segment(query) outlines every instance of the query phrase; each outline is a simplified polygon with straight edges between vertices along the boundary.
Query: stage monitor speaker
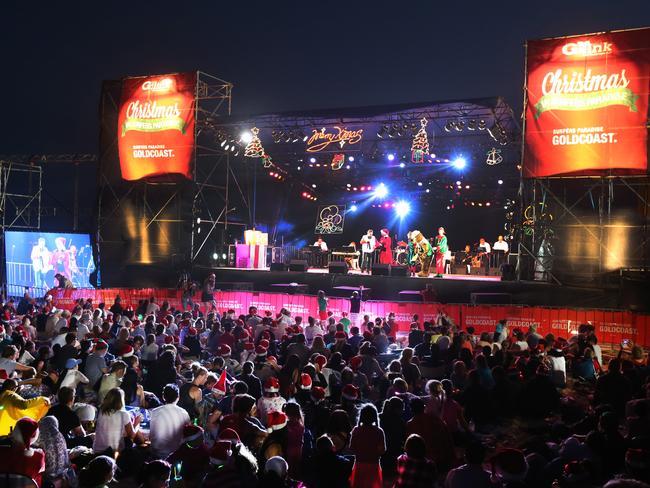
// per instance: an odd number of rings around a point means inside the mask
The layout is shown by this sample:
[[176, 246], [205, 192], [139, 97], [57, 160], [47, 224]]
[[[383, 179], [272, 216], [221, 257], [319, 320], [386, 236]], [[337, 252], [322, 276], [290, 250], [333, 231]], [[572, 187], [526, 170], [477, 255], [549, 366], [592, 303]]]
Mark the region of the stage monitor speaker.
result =
[[270, 271], [286, 271], [287, 268], [285, 264], [281, 262], [274, 262], [270, 264]]
[[306, 272], [308, 268], [308, 264], [306, 260], [301, 260], [295, 259], [290, 261], [289, 267], [289, 271], [296, 272]]
[[373, 264], [371, 273], [372, 275], [383, 276], [389, 276], [390, 272], [390, 266], [386, 264]]
[[467, 275], [468, 273], [467, 267], [468, 266], [460, 264], [462, 265], [453, 265], [452, 268], [452, 274], [461, 275]]
[[328, 270], [330, 274], [347, 274], [348, 272], [348, 268], [346, 263], [344, 262], [334, 261], [329, 263]]
[[501, 272], [502, 280], [505, 281], [515, 281], [516, 279], [516, 270], [514, 265], [510, 264], [503, 264], [501, 267]]
[[396, 265], [392, 265], [391, 268], [390, 272], [391, 276], [395, 276], [404, 277], [408, 276], [408, 267], [406, 266]]

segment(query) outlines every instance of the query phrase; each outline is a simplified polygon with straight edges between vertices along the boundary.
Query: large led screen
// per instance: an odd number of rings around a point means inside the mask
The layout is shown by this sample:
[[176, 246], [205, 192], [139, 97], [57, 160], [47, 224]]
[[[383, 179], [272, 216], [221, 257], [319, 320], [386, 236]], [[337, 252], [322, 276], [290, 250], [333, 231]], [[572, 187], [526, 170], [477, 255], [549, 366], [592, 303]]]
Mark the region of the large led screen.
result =
[[5, 237], [6, 275], [7, 284], [13, 291], [25, 287], [34, 288], [38, 291], [45, 291], [59, 285], [54, 277], [58, 272], [72, 281], [73, 285], [78, 288], [90, 287], [89, 276], [95, 269], [90, 236], [86, 234], [7, 231]]

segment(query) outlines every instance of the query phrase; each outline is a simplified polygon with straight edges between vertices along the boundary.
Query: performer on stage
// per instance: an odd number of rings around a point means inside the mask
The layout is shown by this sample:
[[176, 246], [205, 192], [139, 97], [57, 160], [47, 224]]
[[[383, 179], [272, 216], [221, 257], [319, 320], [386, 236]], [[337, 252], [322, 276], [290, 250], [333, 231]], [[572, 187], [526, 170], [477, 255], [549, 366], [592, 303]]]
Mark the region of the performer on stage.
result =
[[362, 237], [360, 242], [362, 246], [362, 250], [361, 269], [362, 273], [365, 271], [369, 273], [374, 263], [375, 251], [377, 244], [377, 240], [373, 234], [373, 230], [369, 229], [366, 234]]
[[328, 248], [326, 242], [319, 236], [313, 246], [319, 248], [313, 256], [313, 265], [320, 268], [327, 267], [328, 263], [327, 262], [327, 256]]
[[50, 263], [54, 270], [69, 279], [71, 278], [70, 263], [70, 257], [66, 247], [66, 239], [62, 237], [57, 237], [55, 240], [56, 250], [51, 253]]
[[392, 255], [392, 242], [388, 229], [384, 228], [385, 229], [381, 229], [381, 236], [379, 240], [380, 247], [379, 260], [380, 264], [392, 264], [393, 260]]
[[444, 271], [444, 265], [445, 255], [448, 250], [447, 239], [445, 235], [445, 231], [443, 227], [438, 228], [438, 234], [435, 239], [435, 248], [436, 252], [435, 256], [436, 260], [436, 277], [441, 278]]
[[496, 251], [497, 250], [503, 251], [507, 253], [509, 249], [508, 243], [505, 241], [503, 235], [499, 235], [497, 240], [492, 247], [492, 249]]
[[420, 270], [416, 276], [423, 277], [428, 277], [429, 275], [431, 263], [433, 256], [433, 249], [430, 243], [419, 230], [415, 230], [411, 232], [411, 238], [413, 242], [414, 261], [420, 264]]
[[45, 244], [46, 242], [44, 238], [40, 237], [37, 244], [32, 247], [31, 258], [35, 279], [35, 286], [39, 288], [47, 286], [46, 280], [46, 276], [49, 271], [53, 269], [50, 261], [51, 255]]
[[328, 251], [328, 248], [326, 242], [321, 238], [323, 237], [318, 237], [318, 239], [316, 241], [313, 245], [314, 246], [320, 247], [321, 251], [326, 252]]

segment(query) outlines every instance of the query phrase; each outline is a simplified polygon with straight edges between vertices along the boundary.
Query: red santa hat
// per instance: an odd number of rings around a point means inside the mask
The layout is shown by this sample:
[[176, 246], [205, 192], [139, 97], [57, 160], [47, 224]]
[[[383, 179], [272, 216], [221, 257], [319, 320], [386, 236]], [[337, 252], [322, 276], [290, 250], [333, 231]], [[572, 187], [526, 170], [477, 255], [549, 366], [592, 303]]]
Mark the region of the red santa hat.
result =
[[167, 344], [171, 344], [175, 341], [174, 340], [173, 336], [169, 335], [166, 335], [164, 339], [164, 343]]
[[323, 387], [317, 386], [313, 386], [310, 393], [311, 397], [316, 401], [320, 401], [324, 399], [325, 397], [325, 390]]
[[203, 436], [203, 429], [199, 426], [198, 426], [192, 424], [188, 424], [183, 427], [182, 436], [182, 443], [188, 443], [198, 439]]
[[267, 418], [267, 432], [271, 433], [272, 432], [283, 428], [287, 425], [288, 419], [287, 415], [282, 412], [275, 411], [268, 413]]
[[97, 351], [108, 349], [108, 345], [105, 341], [101, 340], [99, 340], [95, 343], [94, 348], [94, 350]]
[[268, 378], [267, 379], [264, 384], [264, 391], [268, 393], [277, 393], [279, 390], [280, 385], [278, 379], [272, 376]]
[[382, 228], [380, 232], [381, 232], [381, 234], [388, 236], [389, 234], [389, 230], [386, 228]]
[[266, 362], [269, 363], [277, 365], [277, 358], [274, 356], [270, 355], [266, 358]]
[[219, 394], [224, 395], [226, 394], [226, 372], [227, 371], [223, 370], [218, 380], [213, 387], [214, 391]]
[[268, 330], [264, 330], [263, 332], [262, 330], [261, 336], [262, 340], [269, 340], [271, 336], [270, 332]]
[[347, 334], [343, 331], [337, 331], [335, 334], [335, 339], [338, 340], [347, 340]]
[[269, 345], [270, 345], [269, 340], [265, 339], [263, 339], [259, 341], [259, 345], [263, 347], [268, 349]]
[[321, 368], [325, 367], [327, 363], [327, 359], [324, 355], [320, 354], [317, 354], [314, 359], [313, 363], [318, 365]]
[[188, 331], [189, 335], [194, 336], [198, 335], [197, 334], [197, 329], [194, 327], [189, 327]]
[[223, 441], [228, 441], [232, 443], [240, 443], [241, 441], [239, 436], [236, 431], [230, 428], [227, 428], [219, 432], [219, 436], [218, 440]]
[[246, 330], [242, 329], [239, 333], [238, 335], [238, 339], [242, 341], [246, 341], [248, 340], [250, 336]]
[[267, 355], [267, 348], [261, 345], [259, 345], [255, 348], [255, 352], [256, 356], [261, 357], [263, 357]]
[[255, 347], [254, 343], [250, 342], [245, 342], [243, 346], [245, 351], [252, 351], [256, 348]]
[[312, 380], [311, 376], [307, 373], [302, 373], [301, 376], [300, 388], [304, 390], [310, 390], [312, 387]]
[[272, 311], [268, 310], [266, 311], [265, 312], [265, 316], [270, 317], [272, 317]]
[[223, 357], [227, 357], [231, 355], [231, 349], [229, 345], [226, 344], [222, 344], [218, 346], [217, 351], [217, 355]]
[[228, 460], [232, 454], [232, 444], [228, 441], [217, 441], [210, 450], [209, 458], [212, 464], [220, 465], [224, 465]]
[[342, 396], [346, 399], [352, 401], [357, 400], [359, 397], [359, 388], [351, 384], [347, 384], [343, 387], [342, 392]]
[[119, 355], [123, 358], [127, 358], [133, 356], [134, 354], [134, 349], [131, 345], [127, 344], [125, 344], [122, 348]]
[[349, 364], [353, 371], [356, 371], [360, 367], [362, 363], [362, 359], [361, 356], [355, 356], [350, 359], [350, 360]]
[[23, 417], [17, 421], [13, 429], [11, 436], [15, 441], [23, 445], [27, 448], [30, 448], [33, 442], [35, 442], [39, 434], [38, 423], [34, 420], [28, 417]]

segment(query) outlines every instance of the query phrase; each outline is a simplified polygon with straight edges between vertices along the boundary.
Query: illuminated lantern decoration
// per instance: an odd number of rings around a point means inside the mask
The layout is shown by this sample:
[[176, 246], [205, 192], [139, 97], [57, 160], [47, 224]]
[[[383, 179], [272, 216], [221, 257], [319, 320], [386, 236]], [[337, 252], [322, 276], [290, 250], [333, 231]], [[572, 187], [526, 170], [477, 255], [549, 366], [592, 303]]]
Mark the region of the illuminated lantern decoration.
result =
[[331, 169], [334, 171], [340, 170], [343, 165], [344, 165], [345, 159], [345, 155], [343, 154], [338, 153], [333, 156], [331, 163]]

